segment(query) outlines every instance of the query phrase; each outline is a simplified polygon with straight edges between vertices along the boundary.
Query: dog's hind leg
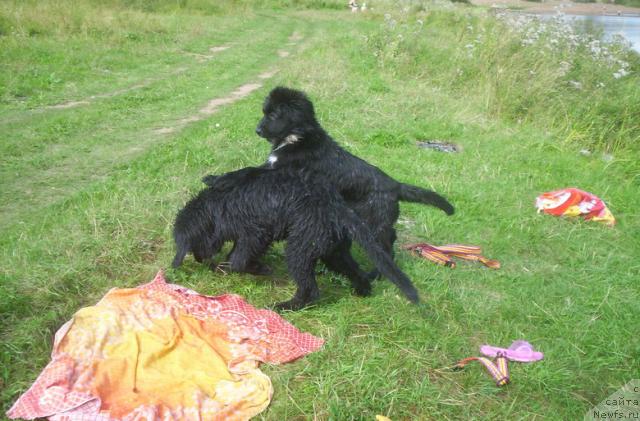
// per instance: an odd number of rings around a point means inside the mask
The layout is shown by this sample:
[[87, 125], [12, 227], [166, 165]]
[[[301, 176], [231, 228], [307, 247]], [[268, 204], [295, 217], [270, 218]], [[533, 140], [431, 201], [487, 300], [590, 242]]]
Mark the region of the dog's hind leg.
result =
[[206, 238], [202, 239], [195, 244], [192, 252], [196, 261], [200, 263], [206, 264], [210, 268], [215, 268], [215, 264], [213, 261], [213, 256], [219, 252], [224, 243], [224, 242], [221, 238], [214, 234], [209, 234]]
[[273, 271], [265, 264], [258, 259], [266, 252], [271, 243], [270, 239], [258, 235], [242, 237], [237, 240], [227, 258], [231, 270], [235, 272], [242, 272], [257, 275], [269, 275]]
[[298, 286], [293, 298], [287, 301], [276, 304], [276, 308], [283, 310], [297, 310], [306, 306], [319, 298], [319, 290], [316, 282], [314, 270], [317, 260], [317, 258], [304, 249], [304, 244], [292, 242], [290, 237], [286, 249], [286, 258], [288, 270], [290, 275], [295, 281]]
[[363, 272], [358, 264], [353, 258], [350, 252], [351, 240], [345, 240], [327, 255], [321, 259], [329, 269], [333, 271], [341, 274], [349, 278], [355, 293], [360, 296], [369, 296], [371, 293], [371, 284], [365, 272]]
[[[376, 192], [372, 192], [367, 198], [367, 202], [351, 202], [349, 205], [363, 221], [365, 221], [374, 236], [376, 241], [390, 256], [394, 256], [393, 246], [397, 237], [394, 225], [398, 218], [400, 211], [398, 203], [393, 196], [386, 193]], [[380, 276], [379, 270], [374, 269], [367, 275], [370, 280], [374, 280]], [[373, 207], [370, 203], [374, 203]]]
[[397, 235], [395, 229], [391, 226], [387, 227], [376, 235], [376, 238], [379, 242], [382, 247], [389, 255], [393, 257], [394, 255], [393, 245], [397, 239]]
[[[397, 239], [396, 230], [392, 227], [386, 227], [382, 230], [376, 234], [376, 239], [384, 250], [393, 258], [394, 256], [394, 252], [393, 245]], [[367, 274], [367, 278], [370, 280], [374, 280], [380, 277], [380, 273], [376, 268]]]

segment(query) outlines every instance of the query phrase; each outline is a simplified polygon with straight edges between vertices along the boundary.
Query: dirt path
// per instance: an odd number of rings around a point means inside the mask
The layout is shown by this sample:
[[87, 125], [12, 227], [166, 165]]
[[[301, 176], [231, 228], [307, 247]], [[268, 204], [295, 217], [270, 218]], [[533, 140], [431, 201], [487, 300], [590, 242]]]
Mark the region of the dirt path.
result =
[[[106, 93], [92, 95], [82, 100], [76, 100], [68, 101], [58, 104], [43, 107], [40, 109], [65, 109], [88, 105], [96, 100], [110, 98], [149, 86], [153, 83], [181, 74], [187, 71], [188, 67], [180, 67], [161, 77], [146, 79], [131, 86]], [[185, 54], [195, 57], [198, 62], [203, 63], [212, 59], [215, 54], [228, 49], [231, 47], [227, 45], [210, 47], [209, 50], [212, 54], [186, 53]]]
[[[181, 129], [190, 123], [202, 120], [215, 113], [223, 106], [231, 104], [246, 97], [253, 92], [263, 86], [263, 83], [259, 81], [254, 81], [243, 84], [237, 88], [227, 96], [212, 99], [203, 107], [199, 109], [197, 113], [181, 119], [173, 126], [164, 127], [154, 130], [158, 134], [171, 134]], [[288, 39], [288, 45], [295, 45], [304, 38], [298, 32], [294, 32]], [[258, 77], [261, 81], [266, 80], [272, 77], [277, 73], [277, 69], [272, 69], [259, 74]], [[285, 50], [278, 50], [277, 53], [280, 58], [284, 58], [289, 57], [290, 52]]]
[[[296, 46], [304, 37], [295, 31], [269, 53], [277, 58], [269, 67], [255, 69], [253, 76], [246, 77], [237, 81], [236, 87], [213, 98], [195, 101], [180, 111], [175, 113], [167, 121], [157, 120], [133, 133], [120, 134], [117, 140], [113, 139], [104, 144], [97, 144], [79, 151], [75, 146], [63, 145], [55, 154], [54, 162], [38, 171], [39, 176], [14, 179], [14, 183], [4, 186], [9, 194], [21, 198], [2, 205], [0, 209], [5, 217], [0, 223], [0, 228], [20, 218], [18, 208], [42, 208], [67, 197], [89, 183], [105, 176], [113, 165], [129, 161], [153, 145], [157, 145], [160, 138], [167, 138], [194, 122], [203, 120], [218, 112], [221, 108], [232, 104], [250, 95], [263, 86], [267, 80], [275, 76], [278, 71], [278, 62], [289, 59], [283, 57], [282, 52], [287, 52], [289, 56], [298, 51]], [[198, 60], [192, 65], [186, 65], [170, 70], [165, 74], [142, 79], [129, 86], [53, 105], [36, 108], [16, 113], [16, 117], [34, 113], [45, 113], [49, 111], [83, 110], [103, 100], [107, 100], [139, 89], [152, 87], [156, 84], [160, 84], [174, 76], [204, 66], [206, 62]], [[43, 157], [51, 162], [49, 151], [58, 147], [53, 144], [43, 148]], [[211, 53], [227, 50], [235, 46], [209, 47]], [[6, 119], [1, 123], [8, 123]], [[140, 130], [146, 133], [141, 135]]]
[[[123, 88], [109, 93], [97, 94], [81, 100], [73, 100], [40, 108], [43, 109], [65, 109], [88, 105], [94, 101], [99, 99], [110, 98], [139, 89], [146, 87], [155, 82], [160, 81], [169, 77], [178, 75], [188, 70], [186, 67], [181, 67], [160, 78], [150, 78], [126, 88]], [[216, 54], [229, 49], [231, 45], [222, 45], [220, 46], [213, 46], [209, 48], [210, 54], [205, 54], [189, 52], [185, 52], [186, 55], [193, 56], [200, 63], [206, 62], [214, 58]], [[303, 39], [302, 35], [296, 31], [291, 34], [288, 38], [288, 45], [293, 46]], [[278, 50], [277, 54], [281, 58], [286, 58], [291, 54], [285, 50]], [[270, 78], [276, 71], [262, 73], [259, 77], [262, 79]]]
[[179, 120], [175, 126], [162, 128], [156, 130], [156, 133], [163, 134], [172, 133], [190, 123], [202, 120], [218, 111], [221, 106], [231, 104], [247, 96], [254, 91], [262, 87], [262, 83], [248, 83], [242, 85], [225, 97], [215, 98], [211, 100], [202, 108], [196, 114]]
[[[190, 123], [202, 120], [215, 113], [223, 106], [231, 104], [246, 97], [253, 92], [264, 85], [260, 82], [251, 82], [242, 85], [237, 88], [227, 96], [212, 99], [196, 113], [190, 116], [178, 120], [177, 124], [173, 126], [156, 129], [155, 132], [159, 134], [169, 134], [175, 132]], [[278, 70], [269, 70], [258, 75], [259, 80], [265, 80], [274, 76]]]
[[45, 109], [61, 109], [72, 108], [89, 104], [98, 99], [110, 98], [146, 87], [153, 83], [184, 72], [188, 69], [184, 67], [180, 67], [162, 78], [158, 78], [148, 79], [129, 87], [120, 89], [107, 93], [91, 95], [84, 100], [70, 101], [58, 104], [42, 107]]
[[209, 51], [214, 54], [205, 54], [189, 52], [185, 52], [185, 54], [195, 57], [199, 62], [204, 62], [210, 60], [214, 58], [216, 53], [223, 51], [231, 47], [227, 45], [222, 45], [224, 46], [218, 46], [209, 48]]
[[[190, 123], [201, 120], [215, 113], [219, 107], [233, 103], [247, 96], [254, 91], [262, 87], [262, 83], [258, 82], [250, 82], [242, 85], [226, 97], [216, 98], [211, 100], [195, 114], [179, 120], [176, 125], [169, 127], [163, 127], [154, 131], [159, 134], [167, 134], [172, 133]], [[166, 76], [159, 78], [148, 79], [129, 87], [106, 93], [93, 95], [83, 100], [75, 100], [53, 105], [43, 107], [42, 109], [65, 109], [88, 105], [98, 99], [110, 98], [139, 89], [172, 76], [178, 75], [188, 70], [186, 67], [181, 67], [170, 73]], [[230, 46], [226, 45], [209, 47], [209, 51], [213, 54], [186, 53], [187, 55], [194, 56], [198, 62], [203, 63], [213, 58], [216, 53], [227, 50]], [[299, 32], [293, 32], [288, 38], [288, 45], [293, 46], [304, 38]], [[277, 74], [277, 70], [270, 70], [262, 73], [257, 77], [263, 81], [270, 78]], [[280, 58], [285, 58], [289, 56], [291, 52], [284, 50], [278, 50], [277, 53]]]

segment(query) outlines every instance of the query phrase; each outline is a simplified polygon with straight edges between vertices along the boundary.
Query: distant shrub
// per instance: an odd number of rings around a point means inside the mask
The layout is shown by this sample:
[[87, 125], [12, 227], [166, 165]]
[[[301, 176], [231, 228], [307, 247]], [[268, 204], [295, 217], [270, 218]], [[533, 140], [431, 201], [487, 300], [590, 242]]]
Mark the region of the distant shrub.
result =
[[633, 7], [640, 7], [640, 0], [614, 0], [615, 5], [616, 4], [628, 6]]
[[[106, 3], [121, 7], [136, 9], [148, 12], [164, 12], [177, 9], [205, 14], [214, 14], [227, 13], [235, 11], [249, 9], [272, 8], [298, 8], [321, 9], [346, 9], [346, 2], [335, 0], [176, 0], [106, 0]], [[95, 0], [89, 0], [99, 4], [105, 4], [105, 1]]]
[[4, 36], [9, 35], [11, 31], [12, 25], [11, 21], [6, 17], [1, 14], [0, 15], [0, 36]]

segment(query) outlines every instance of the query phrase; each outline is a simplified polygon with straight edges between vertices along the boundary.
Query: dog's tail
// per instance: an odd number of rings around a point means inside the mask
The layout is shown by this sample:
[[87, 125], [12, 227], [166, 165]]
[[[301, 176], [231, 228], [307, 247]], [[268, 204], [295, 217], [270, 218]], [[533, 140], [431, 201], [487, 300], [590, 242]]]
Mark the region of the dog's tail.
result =
[[182, 248], [177, 251], [177, 252], [172, 262], [172, 267], [175, 268], [179, 267], [182, 263], [187, 253], [186, 249]]
[[182, 263], [184, 259], [189, 251], [188, 242], [180, 233], [174, 231], [174, 237], [177, 249], [176, 254], [172, 262], [172, 267], [175, 268], [179, 267]]
[[345, 211], [342, 219], [347, 229], [356, 242], [362, 246], [370, 259], [374, 262], [375, 266], [381, 273], [398, 287], [411, 302], [418, 303], [419, 299], [418, 293], [409, 278], [400, 270], [391, 257], [380, 245], [375, 238], [370, 230], [360, 218], [350, 209], [344, 206]]
[[399, 183], [400, 185], [399, 200], [417, 203], [421, 203], [434, 206], [439, 208], [449, 215], [452, 215], [455, 211], [453, 206], [444, 197], [433, 191], [407, 184]]

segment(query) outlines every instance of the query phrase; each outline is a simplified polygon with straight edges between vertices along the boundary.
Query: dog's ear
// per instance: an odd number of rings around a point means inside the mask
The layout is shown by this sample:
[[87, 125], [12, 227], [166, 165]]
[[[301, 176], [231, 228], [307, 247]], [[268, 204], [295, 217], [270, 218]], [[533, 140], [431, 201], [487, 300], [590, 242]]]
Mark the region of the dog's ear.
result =
[[271, 90], [268, 96], [270, 102], [274, 105], [292, 102], [301, 97], [306, 95], [301, 91], [281, 86], [277, 86], [277, 87]]
[[313, 105], [306, 94], [302, 91], [281, 86], [279, 86], [271, 90], [264, 104], [273, 107], [277, 107], [281, 105], [286, 105], [291, 108], [305, 111], [307, 113], [309, 112], [314, 115]]
[[206, 185], [210, 187], [214, 185], [216, 180], [220, 177], [215, 175], [210, 174], [203, 177], [201, 181]]

